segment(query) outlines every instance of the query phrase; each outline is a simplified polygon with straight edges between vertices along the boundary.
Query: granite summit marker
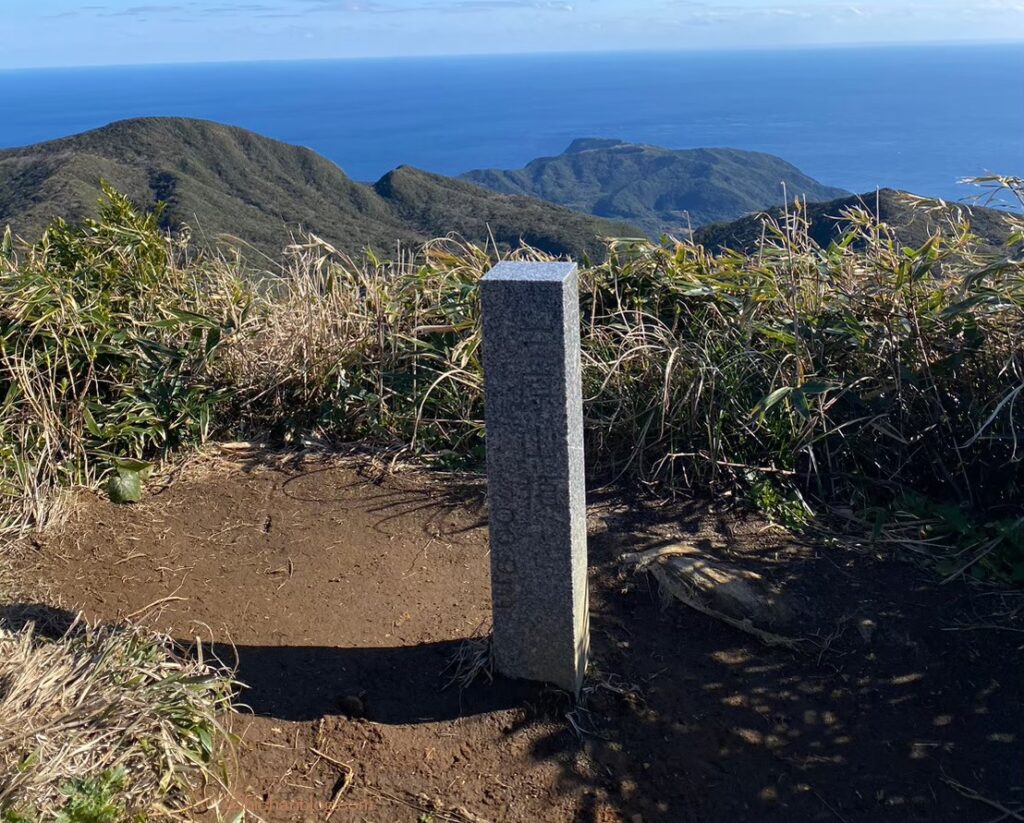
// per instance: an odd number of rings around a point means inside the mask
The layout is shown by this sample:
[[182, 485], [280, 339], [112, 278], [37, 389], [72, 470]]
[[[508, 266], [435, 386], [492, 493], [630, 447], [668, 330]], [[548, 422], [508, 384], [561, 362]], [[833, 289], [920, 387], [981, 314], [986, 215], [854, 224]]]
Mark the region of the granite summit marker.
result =
[[493, 614], [493, 650], [498, 671], [510, 677], [548, 682], [578, 694], [586, 669], [589, 646], [586, 527], [578, 277], [575, 263], [500, 263], [481, 280], [483, 312], [483, 356], [485, 380], [486, 438]]

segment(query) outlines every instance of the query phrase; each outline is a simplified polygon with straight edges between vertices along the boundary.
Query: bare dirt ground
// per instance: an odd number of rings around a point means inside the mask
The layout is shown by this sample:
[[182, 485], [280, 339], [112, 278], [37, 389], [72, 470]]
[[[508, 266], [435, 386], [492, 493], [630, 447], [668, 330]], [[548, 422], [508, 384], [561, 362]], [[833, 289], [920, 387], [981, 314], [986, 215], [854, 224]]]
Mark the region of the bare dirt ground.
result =
[[[214, 641], [222, 658], [235, 661], [250, 711], [230, 720], [241, 739], [234, 759], [233, 800], [220, 811], [246, 808], [268, 821], [325, 821], [371, 821], [781, 821], [987, 821], [1020, 819], [1024, 796], [1024, 717], [1018, 596], [954, 584], [944, 587], [911, 564], [839, 548], [804, 546], [763, 522], [694, 503], [665, 505], [595, 495], [590, 510], [593, 669], [581, 708], [543, 687], [484, 677], [467, 689], [446, 688], [448, 663], [487, 627], [489, 599], [485, 490], [480, 481], [419, 473], [380, 476], [359, 460], [254, 459], [202, 463], [136, 507], [120, 508], [86, 495], [66, 530], [39, 542], [18, 572], [46, 586], [50, 600], [103, 620], [131, 615], [184, 641]], [[770, 576], [796, 608], [789, 632], [804, 639], [802, 652], [768, 648], [748, 635], [678, 604], [664, 605], [649, 577], [620, 574], [619, 555], [681, 539]]]

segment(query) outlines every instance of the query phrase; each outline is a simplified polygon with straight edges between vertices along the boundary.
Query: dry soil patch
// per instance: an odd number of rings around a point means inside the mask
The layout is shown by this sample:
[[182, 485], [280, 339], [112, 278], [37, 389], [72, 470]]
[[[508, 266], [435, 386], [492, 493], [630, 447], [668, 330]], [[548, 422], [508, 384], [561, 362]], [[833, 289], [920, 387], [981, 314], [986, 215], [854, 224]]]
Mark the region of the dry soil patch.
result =
[[[226, 660], [237, 658], [250, 713], [232, 722], [240, 736], [234, 790], [237, 803], [272, 821], [321, 821], [328, 813], [347, 764], [352, 777], [332, 820], [691, 821], [989, 821], [1001, 813], [953, 789], [952, 780], [1005, 805], [1024, 802], [1024, 755], [1020, 675], [1021, 633], [986, 627], [1020, 601], [956, 585], [942, 588], [916, 568], [893, 560], [800, 545], [758, 520], [711, 512], [702, 504], [660, 506], [617, 498], [593, 499], [590, 512], [594, 666], [585, 708], [572, 712], [567, 698], [539, 687], [504, 680], [445, 690], [445, 667], [489, 619], [489, 587], [484, 486], [478, 481], [410, 472], [381, 478], [359, 461], [260, 461], [206, 464], [132, 509], [86, 495], [67, 530], [40, 543], [20, 571], [45, 583], [64, 604], [105, 620], [133, 614], [183, 640], [213, 640]], [[622, 578], [619, 554], [682, 539], [774, 578], [798, 607], [808, 652], [771, 649], [717, 621], [679, 606], [664, 606], [648, 577]]]

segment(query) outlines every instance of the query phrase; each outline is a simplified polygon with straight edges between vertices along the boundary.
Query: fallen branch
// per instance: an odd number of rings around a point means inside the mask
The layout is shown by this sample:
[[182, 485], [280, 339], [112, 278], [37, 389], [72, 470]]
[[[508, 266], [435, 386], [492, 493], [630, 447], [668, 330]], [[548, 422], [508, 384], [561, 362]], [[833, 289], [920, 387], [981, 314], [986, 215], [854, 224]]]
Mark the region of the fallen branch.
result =
[[1019, 821], [1024, 821], [1024, 815], [1019, 812], [1008, 808], [997, 801], [988, 798], [948, 777], [943, 777], [942, 781], [966, 798], [986, 805], [998, 811], [1005, 816], [1002, 819], [1008, 818]]
[[337, 768], [341, 772], [341, 776], [337, 782], [332, 793], [331, 802], [324, 820], [328, 822], [337, 810], [343, 796], [353, 783], [354, 777], [354, 771], [350, 766], [328, 755], [314, 747], [310, 747], [311, 752]]
[[738, 630], [754, 637], [769, 647], [783, 647], [795, 651], [802, 651], [801, 643], [806, 642], [802, 639], [795, 639], [760, 629], [754, 625], [750, 619], [737, 619], [706, 605], [697, 597], [686, 591], [684, 587], [661, 569], [655, 569], [653, 573], [661, 586], [667, 589], [674, 598], [684, 605], [707, 616], [720, 621]]
[[433, 801], [425, 795], [418, 795], [414, 800], [410, 800], [384, 790], [369, 786], [361, 786], [362, 790], [373, 796], [401, 805], [445, 823], [489, 823], [489, 821], [462, 807], [446, 808], [437, 801]]
[[646, 551], [625, 553], [620, 556], [620, 564], [631, 568], [634, 573], [643, 571], [653, 564], [666, 557], [679, 556], [687, 556], [700, 553], [698, 549], [690, 544], [674, 544], [669, 546], [652, 549]]
[[[762, 618], [761, 623], [769, 624], [778, 619], [778, 612], [786, 613], [776, 604], [774, 614], [764, 606], [772, 602], [760, 575], [733, 568], [721, 561], [712, 558], [691, 544], [677, 543], [640, 552], [626, 553], [620, 556], [620, 563], [634, 574], [648, 571], [654, 575], [662, 589], [684, 605], [754, 637], [766, 645], [799, 651], [804, 640], [792, 638], [757, 627], [749, 615]], [[734, 614], [713, 606], [711, 602], [717, 602]], [[673, 562], [670, 558], [684, 558]]]

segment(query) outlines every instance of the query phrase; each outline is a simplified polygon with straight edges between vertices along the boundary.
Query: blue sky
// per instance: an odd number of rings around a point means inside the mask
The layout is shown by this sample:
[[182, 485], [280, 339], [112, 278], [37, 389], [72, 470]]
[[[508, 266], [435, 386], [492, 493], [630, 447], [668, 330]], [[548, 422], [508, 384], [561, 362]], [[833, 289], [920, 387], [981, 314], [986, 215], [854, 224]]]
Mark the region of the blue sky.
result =
[[746, 47], [784, 47], [858, 43], [1013, 40], [1024, 41], [1024, 0], [729, 0], [722, 2], [691, 0], [212, 0], [85, 0], [0, 0], [0, 68], [178, 62], [548, 51], [591, 51]]

